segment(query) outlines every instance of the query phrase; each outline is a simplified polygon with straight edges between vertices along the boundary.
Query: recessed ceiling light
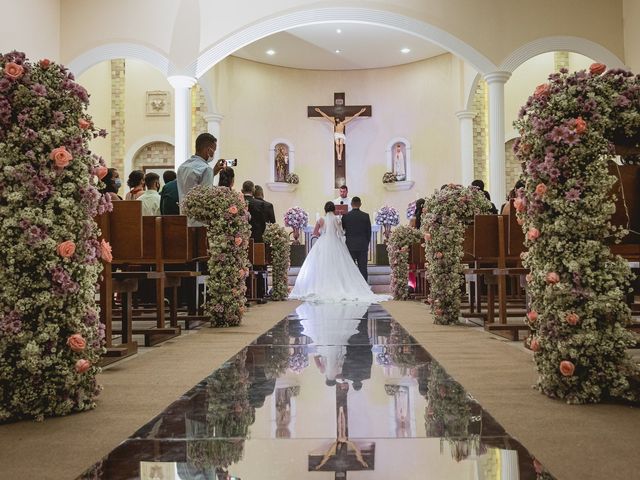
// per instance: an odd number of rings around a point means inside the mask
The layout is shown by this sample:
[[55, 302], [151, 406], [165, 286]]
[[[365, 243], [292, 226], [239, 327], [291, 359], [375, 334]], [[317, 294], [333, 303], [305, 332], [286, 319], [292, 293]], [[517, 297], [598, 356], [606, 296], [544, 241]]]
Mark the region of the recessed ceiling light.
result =
[[341, 52], [341, 50], [340, 49], [336, 49], [335, 52], [336, 54], [340, 54]]
[[275, 55], [275, 50], [271, 49], [270, 49], [266, 51], [266, 54], [269, 55]]
[[410, 49], [405, 47], [401, 49], [401, 53], [405, 54], [410, 53], [411, 50]]
[[342, 31], [339, 27], [337, 30], [336, 28], [336, 33], [340, 34], [341, 32], [342, 34]]

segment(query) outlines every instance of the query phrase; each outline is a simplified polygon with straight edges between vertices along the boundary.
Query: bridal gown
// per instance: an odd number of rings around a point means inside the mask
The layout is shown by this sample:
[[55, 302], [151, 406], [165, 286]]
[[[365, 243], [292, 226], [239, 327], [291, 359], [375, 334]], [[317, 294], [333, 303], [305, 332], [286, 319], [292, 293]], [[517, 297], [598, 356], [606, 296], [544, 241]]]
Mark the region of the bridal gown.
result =
[[360, 273], [351, 256], [343, 240], [343, 232], [339, 218], [330, 212], [324, 218], [324, 224], [321, 231], [321, 235], [311, 249], [301, 268], [289, 298], [307, 301], [328, 303], [343, 302], [351, 302], [372, 303], [389, 300], [391, 296], [374, 294]]

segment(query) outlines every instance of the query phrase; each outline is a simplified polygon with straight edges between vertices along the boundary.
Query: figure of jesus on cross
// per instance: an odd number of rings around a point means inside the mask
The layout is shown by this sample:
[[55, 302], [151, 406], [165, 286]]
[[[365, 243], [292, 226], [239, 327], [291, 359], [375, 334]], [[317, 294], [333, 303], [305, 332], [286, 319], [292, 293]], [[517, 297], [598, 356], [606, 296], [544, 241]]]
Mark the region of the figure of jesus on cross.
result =
[[338, 161], [341, 161], [344, 148], [344, 144], [346, 139], [345, 132], [345, 125], [365, 112], [366, 108], [364, 107], [354, 115], [349, 117], [345, 117], [342, 121], [340, 118], [330, 116], [325, 113], [319, 108], [315, 107], [315, 111], [319, 113], [334, 125], [334, 135], [336, 154]]

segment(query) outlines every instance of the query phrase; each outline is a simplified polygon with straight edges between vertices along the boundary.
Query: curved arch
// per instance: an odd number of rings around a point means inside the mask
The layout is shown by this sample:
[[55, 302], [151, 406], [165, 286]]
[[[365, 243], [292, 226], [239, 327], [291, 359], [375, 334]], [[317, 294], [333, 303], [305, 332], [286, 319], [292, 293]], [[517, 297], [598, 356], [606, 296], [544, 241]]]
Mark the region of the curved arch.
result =
[[132, 170], [132, 165], [133, 159], [138, 151], [146, 145], [150, 143], [159, 142], [165, 142], [175, 147], [175, 141], [173, 136], [158, 134], [156, 135], [150, 135], [142, 138], [133, 143], [127, 150], [124, 159], [124, 172], [123, 177], [126, 178]]
[[476, 91], [479, 83], [483, 76], [479, 72], [474, 78], [473, 82], [469, 86], [469, 91], [464, 92], [465, 96], [465, 110], [472, 110], [472, 106]]
[[510, 54], [500, 65], [499, 70], [513, 72], [522, 64], [528, 60], [540, 54], [555, 51], [567, 51], [581, 54], [586, 56], [606, 65], [610, 68], [624, 68], [625, 66], [622, 60], [606, 48], [594, 42], [580, 37], [564, 36], [556, 36], [540, 38], [522, 46]]
[[465, 60], [482, 73], [488, 73], [498, 68], [486, 57], [469, 45], [458, 38], [443, 30], [420, 20], [387, 11], [355, 7], [328, 7], [304, 10], [288, 13], [249, 25], [210, 47], [200, 54], [195, 65], [191, 65], [186, 69], [191, 70], [195, 68], [197, 78], [235, 51], [257, 40], [279, 32], [300, 26], [335, 22], [360, 23], [376, 25], [403, 31], [436, 44], [444, 48]]
[[96, 64], [106, 60], [110, 60], [118, 58], [131, 58], [143, 61], [154, 67], [166, 76], [168, 74], [170, 63], [169, 59], [162, 53], [152, 49], [144, 45], [132, 43], [114, 43], [99, 46], [84, 52], [68, 63], [68, 68], [77, 76], [81, 74]]

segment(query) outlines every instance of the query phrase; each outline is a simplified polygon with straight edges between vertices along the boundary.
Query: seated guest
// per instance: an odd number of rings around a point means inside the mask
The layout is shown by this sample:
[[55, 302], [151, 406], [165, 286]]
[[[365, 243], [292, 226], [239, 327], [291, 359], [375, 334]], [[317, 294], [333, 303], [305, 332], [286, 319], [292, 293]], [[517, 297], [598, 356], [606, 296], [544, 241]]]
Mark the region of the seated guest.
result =
[[263, 202], [263, 210], [265, 218], [266, 223], [276, 223], [275, 217], [274, 208], [273, 204], [264, 200], [264, 195], [263, 188], [259, 185], [254, 185], [254, 198]]
[[163, 174], [163, 179], [165, 183], [161, 190], [160, 199], [160, 209], [161, 215], [179, 215], [179, 200], [177, 179], [174, 171], [166, 170]]
[[160, 184], [160, 178], [158, 174], [150, 172], [145, 175], [144, 180], [146, 188], [146, 191], [137, 198], [142, 202], [142, 215], [145, 216], [160, 215], [160, 195], [158, 191]]
[[118, 195], [118, 191], [122, 184], [117, 168], [109, 168], [105, 176], [101, 181], [106, 185], [99, 193], [106, 194], [110, 197], [111, 201], [118, 201], [123, 199]]
[[503, 204], [501, 208], [501, 214], [506, 215], [510, 214], [510, 202], [516, 198], [518, 189], [522, 188], [526, 185], [522, 180], [518, 180], [515, 185], [513, 189], [508, 194], [506, 203]]
[[235, 173], [232, 167], [225, 166], [221, 169], [219, 173], [219, 178], [218, 187], [227, 187], [231, 189], [233, 188], [234, 182]]
[[254, 242], [263, 243], [263, 236], [266, 225], [264, 210], [264, 202], [253, 197], [254, 189], [254, 185], [252, 181], [248, 180], [242, 184], [242, 193], [248, 206], [250, 216], [251, 232], [251, 236], [254, 240]]
[[125, 200], [135, 200], [144, 193], [144, 172], [140, 170], [135, 170], [130, 173], [127, 182], [128, 187], [129, 185], [130, 191], [125, 195]]
[[491, 209], [489, 213], [492, 214], [497, 214], [498, 212], [497, 208], [495, 206], [491, 200], [491, 198], [489, 192], [485, 191], [484, 186], [484, 182], [479, 179], [475, 179], [471, 184], [471, 186], [473, 186], [479, 189], [491, 203]]

